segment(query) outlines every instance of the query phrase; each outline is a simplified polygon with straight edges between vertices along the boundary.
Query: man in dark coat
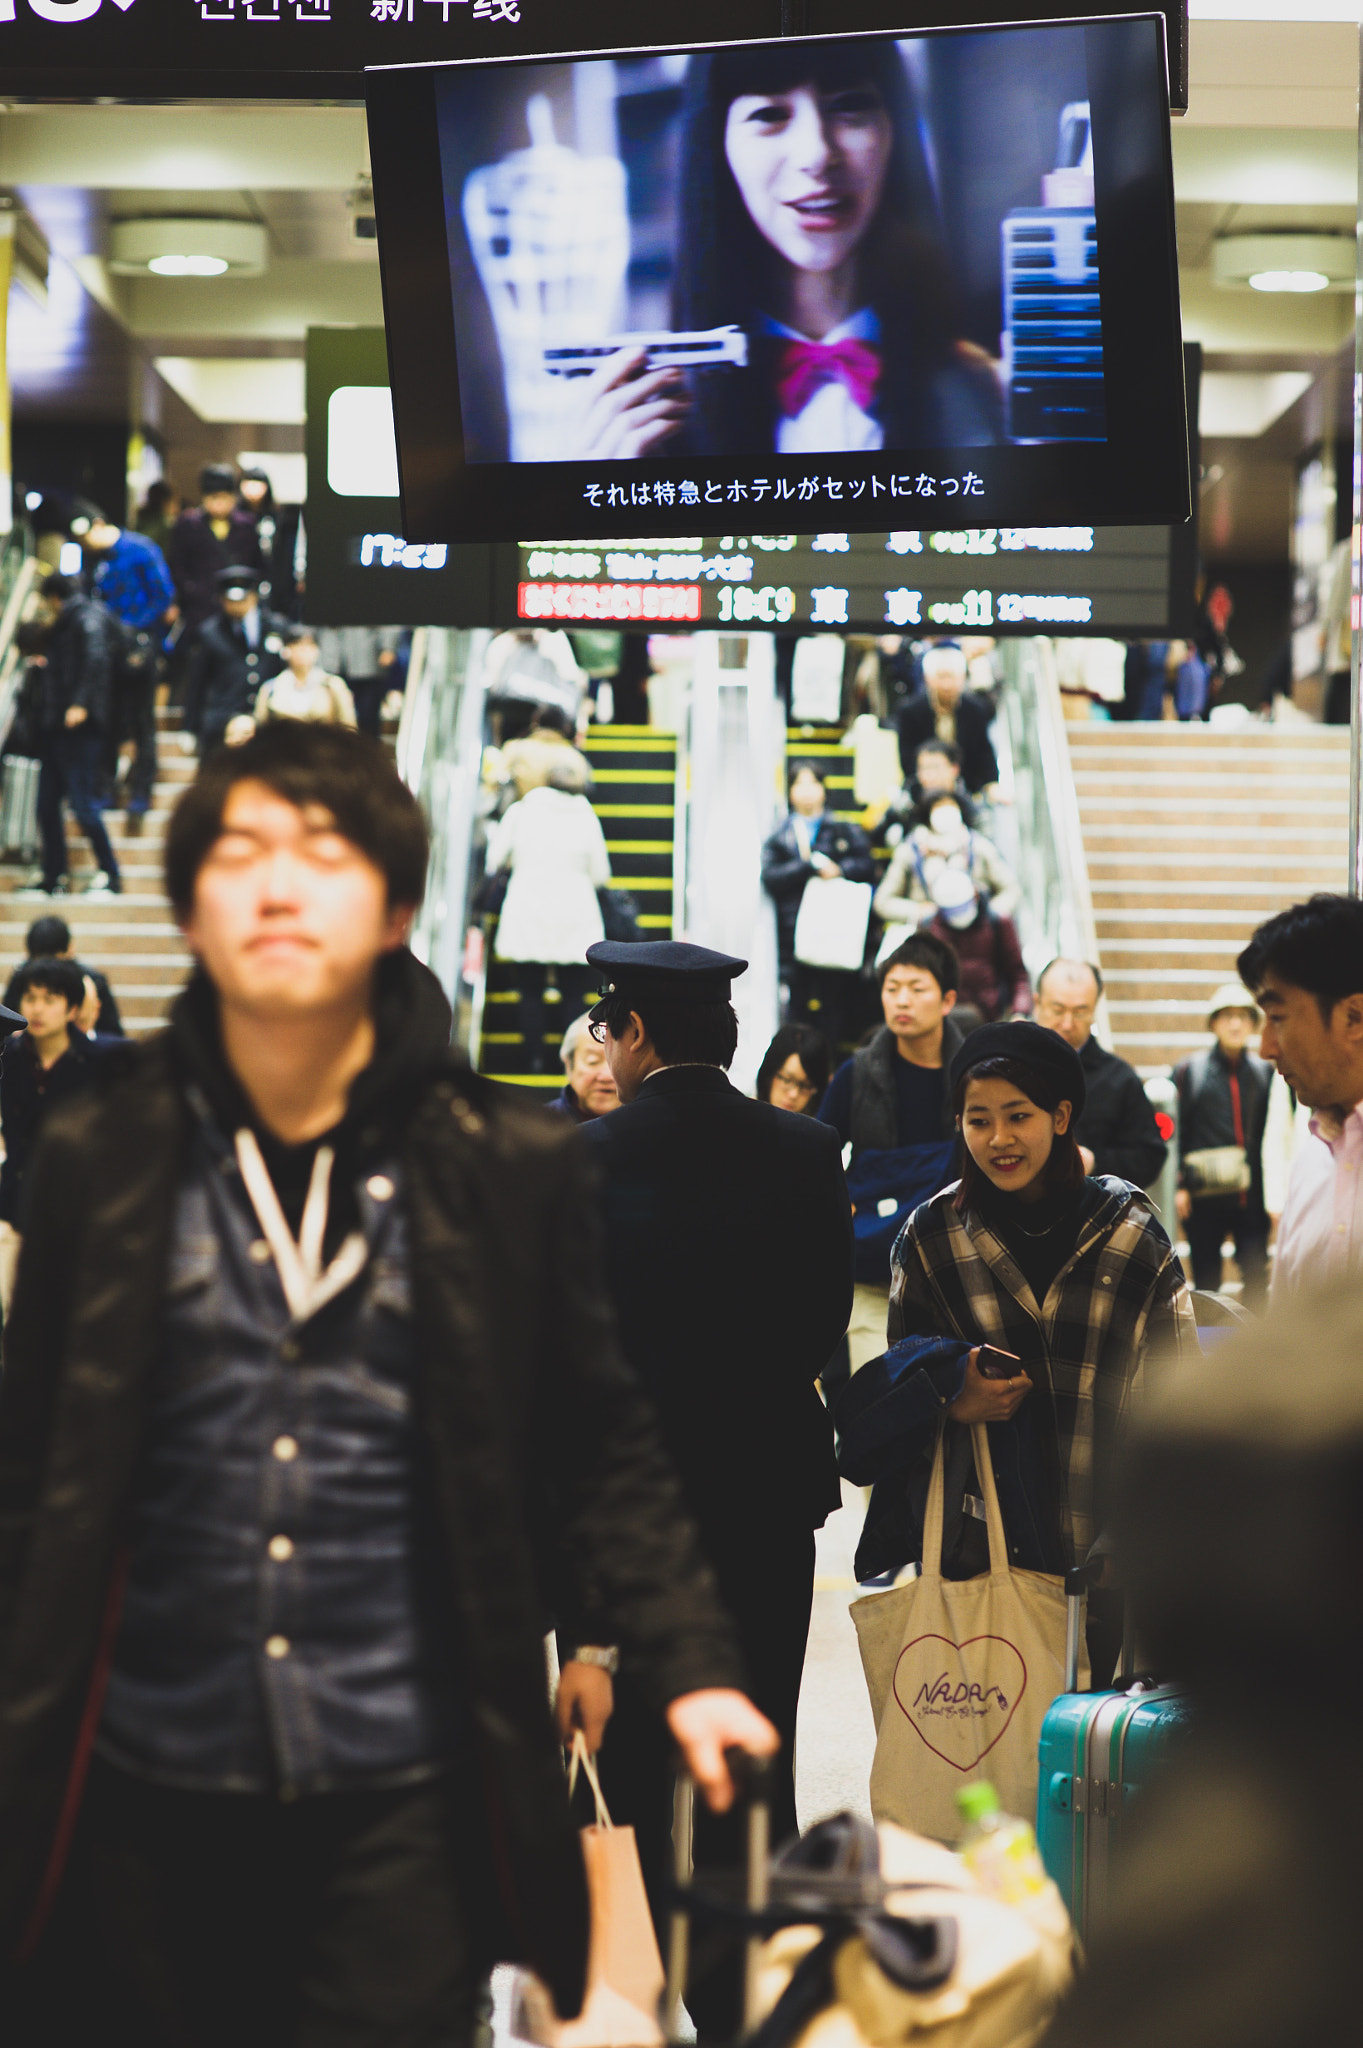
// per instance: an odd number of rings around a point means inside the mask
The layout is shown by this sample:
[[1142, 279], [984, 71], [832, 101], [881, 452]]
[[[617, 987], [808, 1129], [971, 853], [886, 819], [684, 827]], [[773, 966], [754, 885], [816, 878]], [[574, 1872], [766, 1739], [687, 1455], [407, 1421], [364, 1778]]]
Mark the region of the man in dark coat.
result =
[[102, 603], [86, 595], [73, 579], [53, 573], [42, 584], [42, 602], [52, 621], [43, 656], [38, 819], [42, 843], [42, 894], [70, 894], [63, 802], [68, 803], [100, 867], [91, 889], [122, 893], [119, 865], [103, 822], [101, 789], [106, 732], [114, 712], [113, 690], [121, 653], [120, 631]]
[[[753, 1103], [725, 1078], [738, 1038], [728, 983], [746, 964], [692, 945], [600, 943], [586, 957], [607, 976], [608, 992], [593, 1011], [623, 1106], [583, 1127], [603, 1183], [608, 1283], [619, 1313], [624, 1349], [659, 1408], [664, 1436], [726, 1604], [735, 1618], [752, 1696], [783, 1736], [772, 1831], [779, 1841], [796, 1827], [792, 1762], [796, 1713], [812, 1600], [815, 1530], [839, 1503], [830, 1422], [814, 1385], [846, 1326], [852, 1291], [851, 1222], [837, 1139], [814, 1120]], [[649, 1889], [657, 1900], [666, 1865], [671, 1783], [668, 1754], [643, 1710], [636, 1672], [625, 1666], [602, 1763], [613, 1815], [636, 1825]], [[697, 1830], [697, 1863], [733, 1860], [736, 1845], [714, 1822]]]
[[1129, 1064], [1099, 1044], [1092, 1031], [1103, 984], [1101, 974], [1091, 963], [1057, 957], [1046, 966], [1036, 984], [1035, 1021], [1056, 1032], [1079, 1054], [1086, 1078], [1087, 1102], [1074, 1127], [1087, 1175], [1115, 1175], [1142, 1189], [1152, 1187], [1163, 1166], [1168, 1148], [1156, 1121], [1155, 1112], [1139, 1076]]
[[230, 567], [219, 572], [217, 609], [201, 627], [189, 651], [184, 713], [185, 726], [196, 738], [203, 756], [222, 740], [233, 718], [251, 715], [261, 686], [281, 672], [285, 664], [284, 641], [291, 628], [286, 620], [260, 607], [258, 574]]
[[926, 689], [904, 706], [898, 721], [900, 757], [906, 781], [914, 780], [919, 748], [932, 738], [948, 741], [959, 751], [962, 780], [972, 797], [992, 790], [1000, 774], [989, 730], [994, 715], [987, 700], [966, 688], [968, 670], [964, 654], [958, 646], [944, 645], [928, 649], [922, 657]]
[[[647, 1696], [718, 1803], [731, 1794], [723, 1746], [772, 1751], [777, 1734], [738, 1691], [737, 1654], [647, 1405], [621, 1357], [600, 1274], [594, 1203], [579, 1138], [567, 1126], [480, 1083], [449, 1050], [449, 1005], [403, 943], [424, 883], [427, 837], [418, 806], [377, 744], [355, 733], [282, 720], [242, 747], [219, 752], [182, 799], [167, 834], [167, 890], [200, 964], [163, 1037], [107, 1056], [103, 1085], [51, 1118], [35, 1158], [0, 1392], [0, 2029], [7, 2048], [184, 2048], [390, 2048], [471, 2042], [478, 1976], [496, 1956], [525, 1955], [570, 2014], [582, 1995], [584, 1882], [547, 1695], [541, 1638], [546, 1611], [592, 1613], [633, 1658]], [[564, 1669], [557, 1714], [597, 1743], [610, 1700], [605, 1672], [579, 1659]]]
[[804, 964], [795, 959], [796, 930], [806, 887], [815, 878], [874, 883], [875, 865], [868, 838], [856, 821], [828, 809], [824, 776], [808, 763], [797, 763], [788, 780], [789, 815], [762, 847], [762, 883], [776, 906], [780, 970], [790, 989], [789, 1021], [808, 1024], [826, 1037], [834, 1053], [854, 1022], [859, 987], [857, 974]]
[[259, 583], [266, 570], [254, 517], [239, 504], [237, 471], [230, 464], [209, 464], [199, 474], [201, 505], [183, 510], [166, 540], [165, 558], [174, 582], [184, 622], [184, 641], [189, 644], [216, 608], [220, 571], [231, 566], [253, 570]]

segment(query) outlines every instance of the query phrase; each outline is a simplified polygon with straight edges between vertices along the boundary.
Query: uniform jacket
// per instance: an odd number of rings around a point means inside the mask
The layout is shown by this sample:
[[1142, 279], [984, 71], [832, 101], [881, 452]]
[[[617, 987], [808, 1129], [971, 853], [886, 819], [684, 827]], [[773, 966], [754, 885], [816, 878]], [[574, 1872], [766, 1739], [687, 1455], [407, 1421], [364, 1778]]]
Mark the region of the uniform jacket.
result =
[[501, 960], [579, 963], [587, 948], [605, 937], [597, 891], [611, 885], [610, 861], [601, 825], [586, 797], [542, 785], [511, 806], [489, 835], [487, 872], [511, 869], [496, 936], [495, 952]]
[[1130, 1065], [1106, 1049], [1091, 1034], [1080, 1054], [1088, 1088], [1085, 1109], [1074, 1125], [1077, 1142], [1093, 1152], [1095, 1175], [1116, 1175], [1141, 1188], [1152, 1186], [1163, 1166], [1168, 1146], [1160, 1135], [1153, 1107], [1137, 1074]]
[[116, 623], [99, 600], [76, 594], [64, 602], [45, 644], [47, 663], [43, 673], [42, 724], [45, 734], [62, 730], [67, 710], [78, 705], [85, 710], [92, 726], [108, 726], [115, 679], [121, 653], [121, 635]]
[[1189, 1152], [1243, 1142], [1253, 1176], [1249, 1196], [1255, 1208], [1263, 1206], [1263, 1146], [1273, 1069], [1266, 1061], [1244, 1050], [1235, 1069], [1241, 1094], [1242, 1139], [1237, 1139], [1230, 1090], [1230, 1066], [1219, 1046], [1215, 1045], [1179, 1062], [1173, 1071], [1180, 1107], [1179, 1136], [1180, 1161]]
[[262, 685], [284, 666], [281, 636], [288, 622], [262, 608], [258, 611], [259, 631], [255, 647], [251, 646], [241, 623], [218, 610], [203, 623], [191, 646], [189, 679], [186, 695], [186, 720], [197, 734], [211, 743], [220, 739], [228, 723], [238, 715], [251, 715]]
[[[611, 1620], [657, 1706], [693, 1688], [739, 1681], [737, 1656], [658, 1441], [656, 1422], [624, 1362], [600, 1276], [596, 1202], [580, 1138], [565, 1124], [486, 1085], [445, 1050], [414, 1066], [404, 1115], [361, 1133], [361, 1148], [398, 1145], [410, 1237], [422, 1515], [447, 1579], [490, 1841], [470, 1847], [479, 1897], [500, 1899], [504, 1922], [483, 1950], [531, 1957], [569, 2012], [581, 1995], [586, 1920], [581, 1861], [546, 1699], [542, 1645], [546, 1601], [554, 1590]], [[28, 1229], [6, 1334], [0, 1429], [0, 1927], [11, 1953], [50, 1872], [59, 1822], [78, 1798], [78, 1751], [116, 1601], [119, 1559], [146, 1426], [149, 1383], [156, 1366], [175, 1201], [192, 1115], [167, 1034], [109, 1057], [101, 1086], [51, 1119], [31, 1172]], [[429, 976], [404, 952], [383, 970], [384, 1000], [408, 1005]]]
[[[984, 698], [966, 689], [955, 706], [955, 743], [961, 753], [961, 776], [969, 793], [976, 794], [998, 780], [998, 766], [989, 731], [993, 716], [990, 705]], [[913, 779], [917, 751], [924, 743], [937, 737], [937, 712], [926, 689], [906, 704], [899, 718], [900, 757], [906, 780]]]
[[[949, 1342], [923, 1358], [909, 1356], [906, 1376], [896, 1390], [894, 1433], [875, 1434], [872, 1417], [862, 1413], [851, 1448], [840, 1408], [844, 1477], [877, 1486], [855, 1564], [861, 1578], [920, 1559], [928, 1480], [943, 1412], [961, 1388], [962, 1348], [988, 1342], [1018, 1355], [1034, 1386], [1027, 1402], [1050, 1402], [1064, 1547], [1071, 1562], [1085, 1557], [1106, 1519], [1114, 1453], [1148, 1353], [1196, 1354], [1197, 1336], [1187, 1284], [1169, 1241], [1142, 1193], [1113, 1177], [1085, 1181], [1074, 1250], [1040, 1304], [1014, 1261], [978, 1210], [956, 1214], [954, 1183], [915, 1211], [893, 1249], [887, 1359], [900, 1339], [941, 1338]], [[961, 1577], [988, 1569], [987, 1543], [980, 1557], [974, 1528], [963, 1537], [965, 1494], [979, 1495], [968, 1429], [947, 1422], [947, 1481], [943, 1547]], [[1017, 1479], [1014, 1498], [1045, 1493], [1036, 1475], [1006, 1473], [1017, 1434], [1012, 1424], [988, 1426], [1002, 1492], [1006, 1476]]]
[[717, 1066], [668, 1068], [649, 1077], [636, 1100], [582, 1127], [602, 1177], [608, 1281], [619, 1315], [625, 1351], [658, 1405], [665, 1437], [706, 1543], [732, 1554], [751, 1530], [818, 1527], [839, 1502], [830, 1422], [814, 1386], [847, 1325], [853, 1290], [851, 1217], [836, 1134], [814, 1120], [757, 1104], [739, 1093]]
[[219, 596], [215, 577], [222, 568], [237, 567], [264, 574], [265, 564], [254, 518], [243, 511], [232, 512], [227, 537], [219, 541], [208, 518], [198, 507], [183, 511], [167, 538], [164, 554], [175, 584], [187, 632], [213, 616]]
[[[762, 883], [777, 906], [779, 955], [783, 967], [794, 961], [796, 927], [805, 887], [818, 871], [801, 854], [793, 814], [766, 840], [762, 854]], [[875, 866], [867, 836], [859, 825], [842, 815], [825, 809], [812, 836], [811, 849], [838, 863], [845, 879], [867, 884], [875, 880]]]

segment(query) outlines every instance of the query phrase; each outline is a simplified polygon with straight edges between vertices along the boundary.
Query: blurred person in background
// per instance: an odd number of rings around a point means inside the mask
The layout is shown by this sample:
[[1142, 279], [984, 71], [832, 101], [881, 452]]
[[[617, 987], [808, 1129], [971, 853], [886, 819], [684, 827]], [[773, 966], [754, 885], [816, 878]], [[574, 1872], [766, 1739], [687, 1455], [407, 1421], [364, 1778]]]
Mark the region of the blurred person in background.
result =
[[776, 907], [779, 963], [782, 978], [789, 987], [789, 1021], [807, 1023], [820, 1031], [834, 1049], [842, 1042], [860, 992], [857, 974], [805, 964], [796, 958], [796, 936], [801, 906], [808, 883], [815, 878], [873, 883], [876, 870], [867, 835], [853, 819], [828, 809], [824, 774], [807, 763], [798, 763], [788, 772], [788, 817], [768, 838], [762, 850], [762, 883]]
[[[855, 1561], [859, 1580], [894, 1573], [922, 1558], [924, 1512], [936, 1444], [946, 1417], [942, 1575], [969, 1579], [989, 1570], [988, 1541], [969, 1425], [986, 1424], [1012, 1568], [1062, 1575], [1107, 1536], [1115, 1460], [1121, 1432], [1147, 1356], [1199, 1355], [1188, 1287], [1172, 1247], [1143, 1193], [1115, 1176], [1088, 1177], [1072, 1129], [1086, 1097], [1080, 1058], [1059, 1036], [1026, 1020], [985, 1026], [955, 1055], [950, 1072], [951, 1098], [964, 1149], [961, 1178], [918, 1208], [894, 1248], [886, 1369], [853, 1379], [837, 1404], [843, 1477], [875, 1488]], [[1096, 1684], [1109, 1673], [1118, 1645], [1096, 1615], [1091, 1630]], [[989, 1344], [1018, 1358], [1010, 1378], [990, 1379], [979, 1374], [978, 1347]]]
[[516, 798], [524, 797], [531, 788], [552, 784], [559, 788], [586, 794], [593, 784], [590, 763], [574, 744], [575, 725], [566, 712], [558, 705], [541, 705], [535, 710], [529, 730], [506, 743], [501, 750], [502, 764], [514, 787]]
[[493, 945], [495, 958], [520, 964], [520, 1015], [532, 1073], [546, 1072], [550, 1057], [544, 1036], [550, 1024], [546, 1004], [557, 1014], [577, 1015], [591, 985], [592, 974], [584, 959], [588, 948], [603, 939], [604, 927], [598, 892], [611, 886], [610, 860], [600, 822], [585, 796], [550, 784], [530, 789], [488, 831], [486, 874], [509, 873]]
[[145, 535], [119, 528], [94, 506], [81, 501], [71, 527], [90, 560], [92, 591], [123, 627], [123, 643], [115, 677], [113, 709], [106, 737], [106, 764], [112, 782], [123, 745], [132, 745], [126, 776], [124, 804], [128, 833], [140, 833], [151, 801], [157, 770], [156, 697], [162, 647], [166, 632], [180, 616], [173, 583], [161, 549]]
[[997, 795], [999, 768], [989, 732], [994, 710], [986, 698], [967, 689], [968, 669], [965, 652], [954, 642], [928, 647], [921, 656], [925, 690], [905, 704], [898, 721], [901, 760], [906, 778], [913, 775], [919, 748], [932, 738], [954, 745], [959, 752], [962, 778], [970, 795], [992, 801]]
[[1139, 1187], [1151, 1187], [1163, 1167], [1168, 1147], [1160, 1134], [1153, 1107], [1136, 1070], [1098, 1042], [1092, 1031], [1103, 986], [1101, 974], [1091, 963], [1057, 956], [1043, 970], [1036, 985], [1035, 1022], [1054, 1031], [1079, 1054], [1086, 1082], [1087, 1102], [1075, 1120], [1075, 1134], [1087, 1174], [1115, 1175]]
[[619, 1093], [604, 1050], [591, 1033], [589, 1016], [584, 1013], [573, 1020], [564, 1034], [559, 1053], [565, 1070], [565, 1086], [549, 1107], [576, 1123], [584, 1123], [619, 1107]]
[[11, 976], [3, 997], [3, 1006], [13, 1011], [17, 1007], [18, 977], [26, 963], [36, 958], [58, 958], [72, 961], [82, 976], [92, 981], [98, 994], [100, 1007], [94, 1028], [102, 1036], [123, 1036], [124, 1032], [116, 999], [106, 976], [102, 971], [75, 957], [71, 929], [63, 918], [53, 915], [44, 915], [34, 920], [25, 934], [25, 961]]
[[483, 669], [487, 708], [494, 743], [502, 744], [528, 730], [540, 706], [553, 705], [565, 714], [575, 733], [583, 720], [586, 677], [576, 659], [568, 632], [549, 628], [516, 628], [497, 634], [488, 646]]
[[189, 651], [184, 708], [185, 728], [204, 757], [222, 741], [235, 718], [251, 718], [263, 683], [277, 675], [284, 664], [284, 636], [290, 629], [289, 621], [261, 607], [259, 573], [231, 566], [217, 573], [218, 600], [213, 616], [203, 623]]
[[804, 1025], [792, 1024], [778, 1029], [764, 1055], [756, 1076], [755, 1099], [795, 1114], [816, 1115], [828, 1084], [831, 1060], [827, 1041], [820, 1033]]
[[252, 712], [257, 727], [282, 717], [313, 723], [357, 726], [355, 706], [345, 682], [321, 666], [317, 636], [311, 627], [296, 624], [285, 626], [280, 635], [285, 665], [261, 686]]
[[78, 1023], [86, 997], [85, 979], [75, 961], [58, 958], [35, 958], [25, 963], [10, 981], [25, 1028], [6, 1037], [0, 1060], [0, 1122], [5, 1154], [0, 1173], [0, 1305], [8, 1316], [18, 1252], [26, 1220], [24, 1194], [26, 1180], [44, 1121], [56, 1105], [91, 1085], [94, 1050]]
[[254, 519], [239, 503], [237, 469], [231, 464], [209, 464], [199, 473], [200, 505], [183, 510], [166, 540], [165, 557], [176, 587], [184, 622], [182, 641], [192, 640], [203, 623], [214, 615], [221, 586], [218, 578], [224, 569], [237, 568], [254, 572], [256, 589], [265, 578], [265, 567]]
[[1013, 918], [1001, 914], [978, 892], [971, 877], [953, 868], [944, 869], [933, 882], [934, 913], [919, 929], [949, 944], [957, 957], [959, 972], [956, 1024], [965, 1033], [974, 1027], [964, 1020], [968, 1008], [976, 1013], [976, 1022], [1031, 1015], [1034, 1000]]
[[1207, 1023], [1216, 1043], [1178, 1062], [1173, 1077], [1179, 1094], [1179, 1184], [1176, 1198], [1177, 1214], [1187, 1233], [1195, 1289], [1215, 1292], [1222, 1286], [1222, 1242], [1233, 1238], [1247, 1308], [1260, 1309], [1266, 1296], [1268, 1220], [1264, 1197], [1263, 1146], [1273, 1069], [1248, 1049], [1263, 1020], [1253, 999], [1242, 985], [1227, 982], [1211, 998]]
[[884, 1022], [868, 1043], [835, 1072], [818, 1112], [821, 1120], [834, 1128], [849, 1154], [848, 1174], [856, 1240], [856, 1289], [847, 1337], [851, 1372], [884, 1350], [890, 1279], [890, 1247], [912, 1207], [938, 1189], [949, 1176], [955, 1155], [955, 1119], [946, 1085], [946, 1072], [964, 1042], [953, 1018], [960, 972], [952, 947], [934, 936], [916, 932], [877, 966]]
[[41, 726], [38, 819], [42, 842], [42, 876], [40, 886], [18, 892], [20, 896], [70, 894], [63, 803], [68, 804], [98, 863], [99, 871], [89, 884], [90, 892], [122, 893], [120, 869], [103, 820], [102, 788], [106, 734], [113, 712], [114, 681], [121, 650], [120, 630], [102, 603], [84, 594], [75, 580], [55, 573], [41, 584], [40, 608], [50, 626], [42, 672]]
[[933, 918], [940, 906], [934, 890], [937, 880], [949, 870], [969, 878], [975, 892], [997, 917], [1011, 920], [1019, 900], [1018, 882], [994, 843], [983, 834], [970, 828], [954, 794], [942, 794], [923, 800], [921, 821], [912, 824], [896, 848], [874, 896], [875, 913], [887, 926], [912, 928]]
[[1276, 1241], [1272, 1290], [1274, 1300], [1363, 1264], [1363, 901], [1321, 892], [1262, 923], [1236, 961], [1240, 976], [1265, 1016], [1259, 1053], [1273, 1064], [1311, 1114], [1310, 1139], [1294, 1155]]
[[169, 535], [182, 509], [180, 493], [168, 479], [157, 479], [149, 485], [137, 513], [136, 530], [154, 542], [164, 555]]
[[384, 704], [391, 690], [401, 685], [401, 671], [397, 662], [402, 633], [401, 627], [324, 627], [317, 629], [316, 638], [322, 667], [344, 680], [352, 697], [358, 728], [376, 738], [380, 736]]

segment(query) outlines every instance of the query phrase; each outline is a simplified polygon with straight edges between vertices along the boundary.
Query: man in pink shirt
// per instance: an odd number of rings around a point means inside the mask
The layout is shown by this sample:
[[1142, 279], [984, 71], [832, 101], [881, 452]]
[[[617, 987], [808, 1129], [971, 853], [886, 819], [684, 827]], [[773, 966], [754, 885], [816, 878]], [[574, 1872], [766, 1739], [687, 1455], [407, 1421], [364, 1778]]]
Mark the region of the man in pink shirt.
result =
[[1258, 928], [1237, 962], [1242, 981], [1255, 993], [1265, 1018], [1260, 1048], [1312, 1113], [1311, 1139], [1294, 1158], [1277, 1236], [1272, 1291], [1274, 1300], [1363, 1265], [1363, 901], [1322, 893], [1275, 916]]

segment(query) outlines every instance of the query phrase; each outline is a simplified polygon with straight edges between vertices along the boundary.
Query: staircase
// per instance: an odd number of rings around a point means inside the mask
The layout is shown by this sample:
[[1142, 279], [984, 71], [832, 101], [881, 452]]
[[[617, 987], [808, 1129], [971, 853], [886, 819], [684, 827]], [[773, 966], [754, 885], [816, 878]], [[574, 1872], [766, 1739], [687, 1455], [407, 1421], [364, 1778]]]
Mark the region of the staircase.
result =
[[177, 712], [159, 713], [159, 760], [152, 804], [139, 835], [129, 837], [123, 812], [108, 810], [104, 818], [122, 871], [123, 895], [83, 894], [96, 869], [85, 839], [68, 817], [68, 844], [72, 895], [63, 897], [15, 897], [29, 871], [9, 865], [0, 871], [0, 989], [25, 956], [24, 934], [34, 919], [49, 913], [62, 917], [71, 929], [76, 957], [105, 971], [118, 1001], [124, 1027], [130, 1036], [142, 1036], [158, 1028], [187, 974], [191, 960], [162, 890], [162, 848], [168, 813], [195, 770], [194, 757], [179, 748]]
[[[643, 938], [664, 940], [672, 936], [674, 875], [678, 833], [677, 735], [655, 727], [614, 725], [592, 726], [580, 747], [592, 766], [592, 804], [602, 826], [612, 870], [612, 887], [634, 897]], [[497, 961], [493, 954], [494, 933], [489, 930], [486, 987], [478, 1064], [481, 1071], [498, 1081], [519, 1083], [551, 1094], [563, 1086], [563, 1072], [556, 1053], [565, 1029], [578, 1012], [574, 1004], [545, 1032], [542, 1047], [530, 1045], [522, 1022], [518, 963]], [[558, 978], [553, 968], [548, 972], [551, 992]]]
[[1218, 984], [1236, 978], [1235, 958], [1257, 923], [1315, 891], [1346, 889], [1350, 766], [1346, 729], [1272, 726], [1228, 733], [1201, 725], [1096, 723], [1067, 725], [1115, 1051], [1148, 1077], [1211, 1041], [1205, 1027], [1207, 1000]]

